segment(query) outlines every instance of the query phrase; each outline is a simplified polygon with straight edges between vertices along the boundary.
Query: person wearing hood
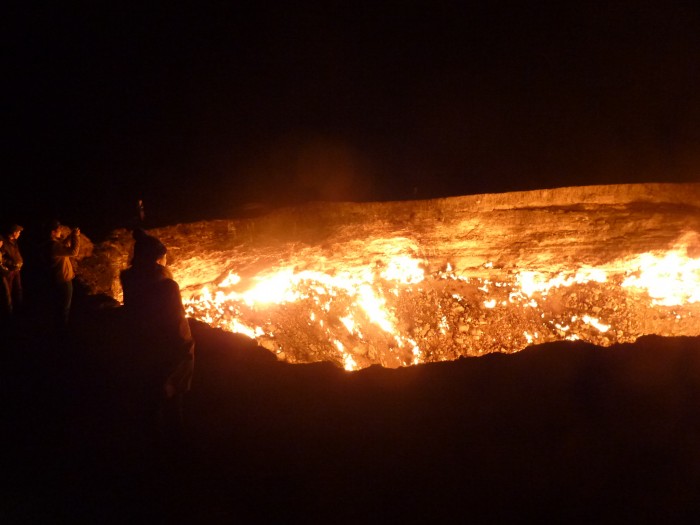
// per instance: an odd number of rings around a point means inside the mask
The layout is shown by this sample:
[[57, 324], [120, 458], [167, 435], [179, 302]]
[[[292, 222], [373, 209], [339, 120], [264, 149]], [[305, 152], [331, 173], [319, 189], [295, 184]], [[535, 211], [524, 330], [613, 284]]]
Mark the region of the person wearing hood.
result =
[[190, 390], [194, 366], [194, 343], [184, 309], [179, 286], [166, 266], [167, 249], [159, 240], [139, 229], [133, 231], [134, 249], [130, 267], [119, 273], [123, 292], [123, 303], [131, 341], [136, 352], [134, 358], [141, 386], [145, 391], [146, 403], [150, 421], [158, 424], [161, 434], [181, 431], [182, 420], [182, 405], [183, 395]]

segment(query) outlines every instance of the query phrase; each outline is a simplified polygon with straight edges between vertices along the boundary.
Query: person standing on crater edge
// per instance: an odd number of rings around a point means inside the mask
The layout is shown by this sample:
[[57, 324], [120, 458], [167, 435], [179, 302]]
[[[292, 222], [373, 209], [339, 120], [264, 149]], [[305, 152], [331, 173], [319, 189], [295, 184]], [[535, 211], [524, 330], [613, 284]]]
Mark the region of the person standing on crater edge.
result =
[[53, 319], [56, 329], [61, 330], [65, 329], [68, 324], [73, 294], [73, 280], [75, 276], [71, 258], [78, 255], [80, 247], [80, 228], [74, 228], [66, 238], [62, 237], [62, 226], [59, 221], [53, 221], [50, 225], [49, 264], [49, 271], [51, 279], [51, 299]]
[[10, 272], [4, 261], [4, 254], [2, 248], [4, 243], [2, 237], [0, 237], [0, 323], [4, 323], [8, 319], [12, 312], [12, 306], [9, 288], [7, 278]]
[[182, 302], [179, 286], [166, 266], [167, 249], [159, 240], [140, 229], [134, 229], [133, 236], [135, 241], [131, 266], [119, 273], [123, 291], [123, 301], [128, 329], [129, 348], [133, 349], [134, 369], [144, 397], [145, 418], [143, 422], [149, 434], [155, 431], [155, 437], [174, 443], [182, 438], [183, 412], [183, 397], [190, 389], [194, 366], [194, 342]]
[[23, 299], [23, 291], [21, 277], [21, 269], [23, 265], [23, 258], [19, 249], [18, 242], [19, 237], [24, 228], [21, 225], [13, 224], [2, 238], [2, 242], [3, 261], [8, 270], [6, 278], [7, 286], [9, 290], [12, 312], [16, 314], [22, 305]]
[[143, 201], [142, 199], [138, 199], [137, 204], [137, 212], [136, 217], [137, 225], [139, 228], [143, 227], [145, 219], [145, 210], [144, 206]]

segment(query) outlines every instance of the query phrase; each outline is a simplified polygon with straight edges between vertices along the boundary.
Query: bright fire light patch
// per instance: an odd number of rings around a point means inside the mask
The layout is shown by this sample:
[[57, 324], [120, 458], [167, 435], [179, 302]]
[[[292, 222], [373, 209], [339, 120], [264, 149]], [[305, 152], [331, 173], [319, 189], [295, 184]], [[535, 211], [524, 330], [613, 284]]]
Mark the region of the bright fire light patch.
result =
[[303, 269], [290, 266], [270, 267], [244, 278], [236, 269], [185, 301], [187, 313], [194, 318], [229, 331], [245, 334], [289, 362], [333, 361], [346, 370], [356, 370], [374, 364], [393, 367], [406, 366], [492, 352], [516, 352], [527, 345], [560, 340], [582, 340], [605, 346], [619, 342], [629, 342], [649, 332], [649, 323], [653, 321], [655, 333], [673, 335], [681, 322], [686, 323], [685, 331], [700, 332], [700, 260], [689, 257], [683, 245], [666, 252], [635, 255], [602, 267], [584, 266], [554, 273], [521, 269], [504, 274], [491, 263], [483, 264], [483, 272], [493, 272], [493, 278], [466, 278], [455, 273], [451, 262], [427, 272], [429, 265], [403, 237], [384, 241], [391, 248], [382, 259], [351, 266], [343, 259], [306, 260]]

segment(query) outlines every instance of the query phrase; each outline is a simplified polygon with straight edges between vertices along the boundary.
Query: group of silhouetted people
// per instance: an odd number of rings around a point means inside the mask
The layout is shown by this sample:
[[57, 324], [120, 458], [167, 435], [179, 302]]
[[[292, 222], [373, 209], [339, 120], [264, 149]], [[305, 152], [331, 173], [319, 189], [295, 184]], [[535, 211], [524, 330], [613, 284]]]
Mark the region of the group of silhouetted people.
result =
[[[123, 290], [123, 314], [118, 317], [126, 325], [121, 327], [133, 361], [131, 369], [132, 383], [138, 385], [143, 412], [148, 419], [147, 423], [159, 432], [177, 430], [182, 422], [182, 395], [190, 389], [194, 366], [194, 343], [182, 302], [179, 286], [166, 266], [167, 249], [159, 240], [137, 227], [133, 231], [133, 254], [129, 267], [121, 271], [120, 280]], [[52, 327], [58, 337], [66, 337], [73, 301], [75, 271], [72, 260], [80, 254], [81, 234], [78, 228], [71, 229], [54, 220], [49, 226], [49, 235], [39, 251], [41, 260], [37, 267], [41, 268], [43, 297], [35, 299], [47, 304]], [[24, 227], [13, 224], [0, 239], [0, 294], [2, 319], [12, 321], [24, 304], [21, 272], [24, 261], [17, 242]]]
[[[64, 231], [69, 229], [54, 220], [49, 227], [49, 238], [42, 247], [41, 262], [38, 266], [42, 268], [43, 277], [42, 281], [47, 284], [43, 299], [51, 305], [51, 320], [53, 327], [59, 330], [67, 326], [73, 293], [72, 284], [75, 274], [71, 259], [77, 256], [80, 248], [80, 229], [73, 229], [68, 235], [64, 235]], [[24, 259], [18, 241], [24, 228], [17, 224], [12, 224], [0, 238], [0, 315], [5, 321], [21, 312], [24, 306], [24, 294], [22, 274]]]

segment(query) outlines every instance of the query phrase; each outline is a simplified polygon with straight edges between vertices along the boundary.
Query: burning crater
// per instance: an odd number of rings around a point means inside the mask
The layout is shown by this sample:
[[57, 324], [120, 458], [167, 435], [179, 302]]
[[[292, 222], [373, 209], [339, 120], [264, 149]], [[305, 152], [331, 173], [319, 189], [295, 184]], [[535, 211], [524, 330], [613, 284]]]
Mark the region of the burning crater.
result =
[[[350, 371], [376, 364], [392, 367], [447, 360], [496, 352], [517, 352], [528, 345], [561, 340], [584, 340], [601, 346], [634, 341], [643, 334], [700, 336], [700, 184], [646, 184], [583, 187], [458, 197], [425, 201], [374, 203], [317, 203], [277, 210], [256, 218], [207, 221], [150, 230], [169, 247], [169, 264], [182, 289], [189, 316], [215, 327], [248, 335], [283, 360], [293, 363], [331, 361]], [[79, 276], [94, 291], [120, 298], [118, 272], [127, 265], [131, 243], [130, 231], [117, 230], [108, 241], [95, 245], [92, 255], [80, 261]]]

